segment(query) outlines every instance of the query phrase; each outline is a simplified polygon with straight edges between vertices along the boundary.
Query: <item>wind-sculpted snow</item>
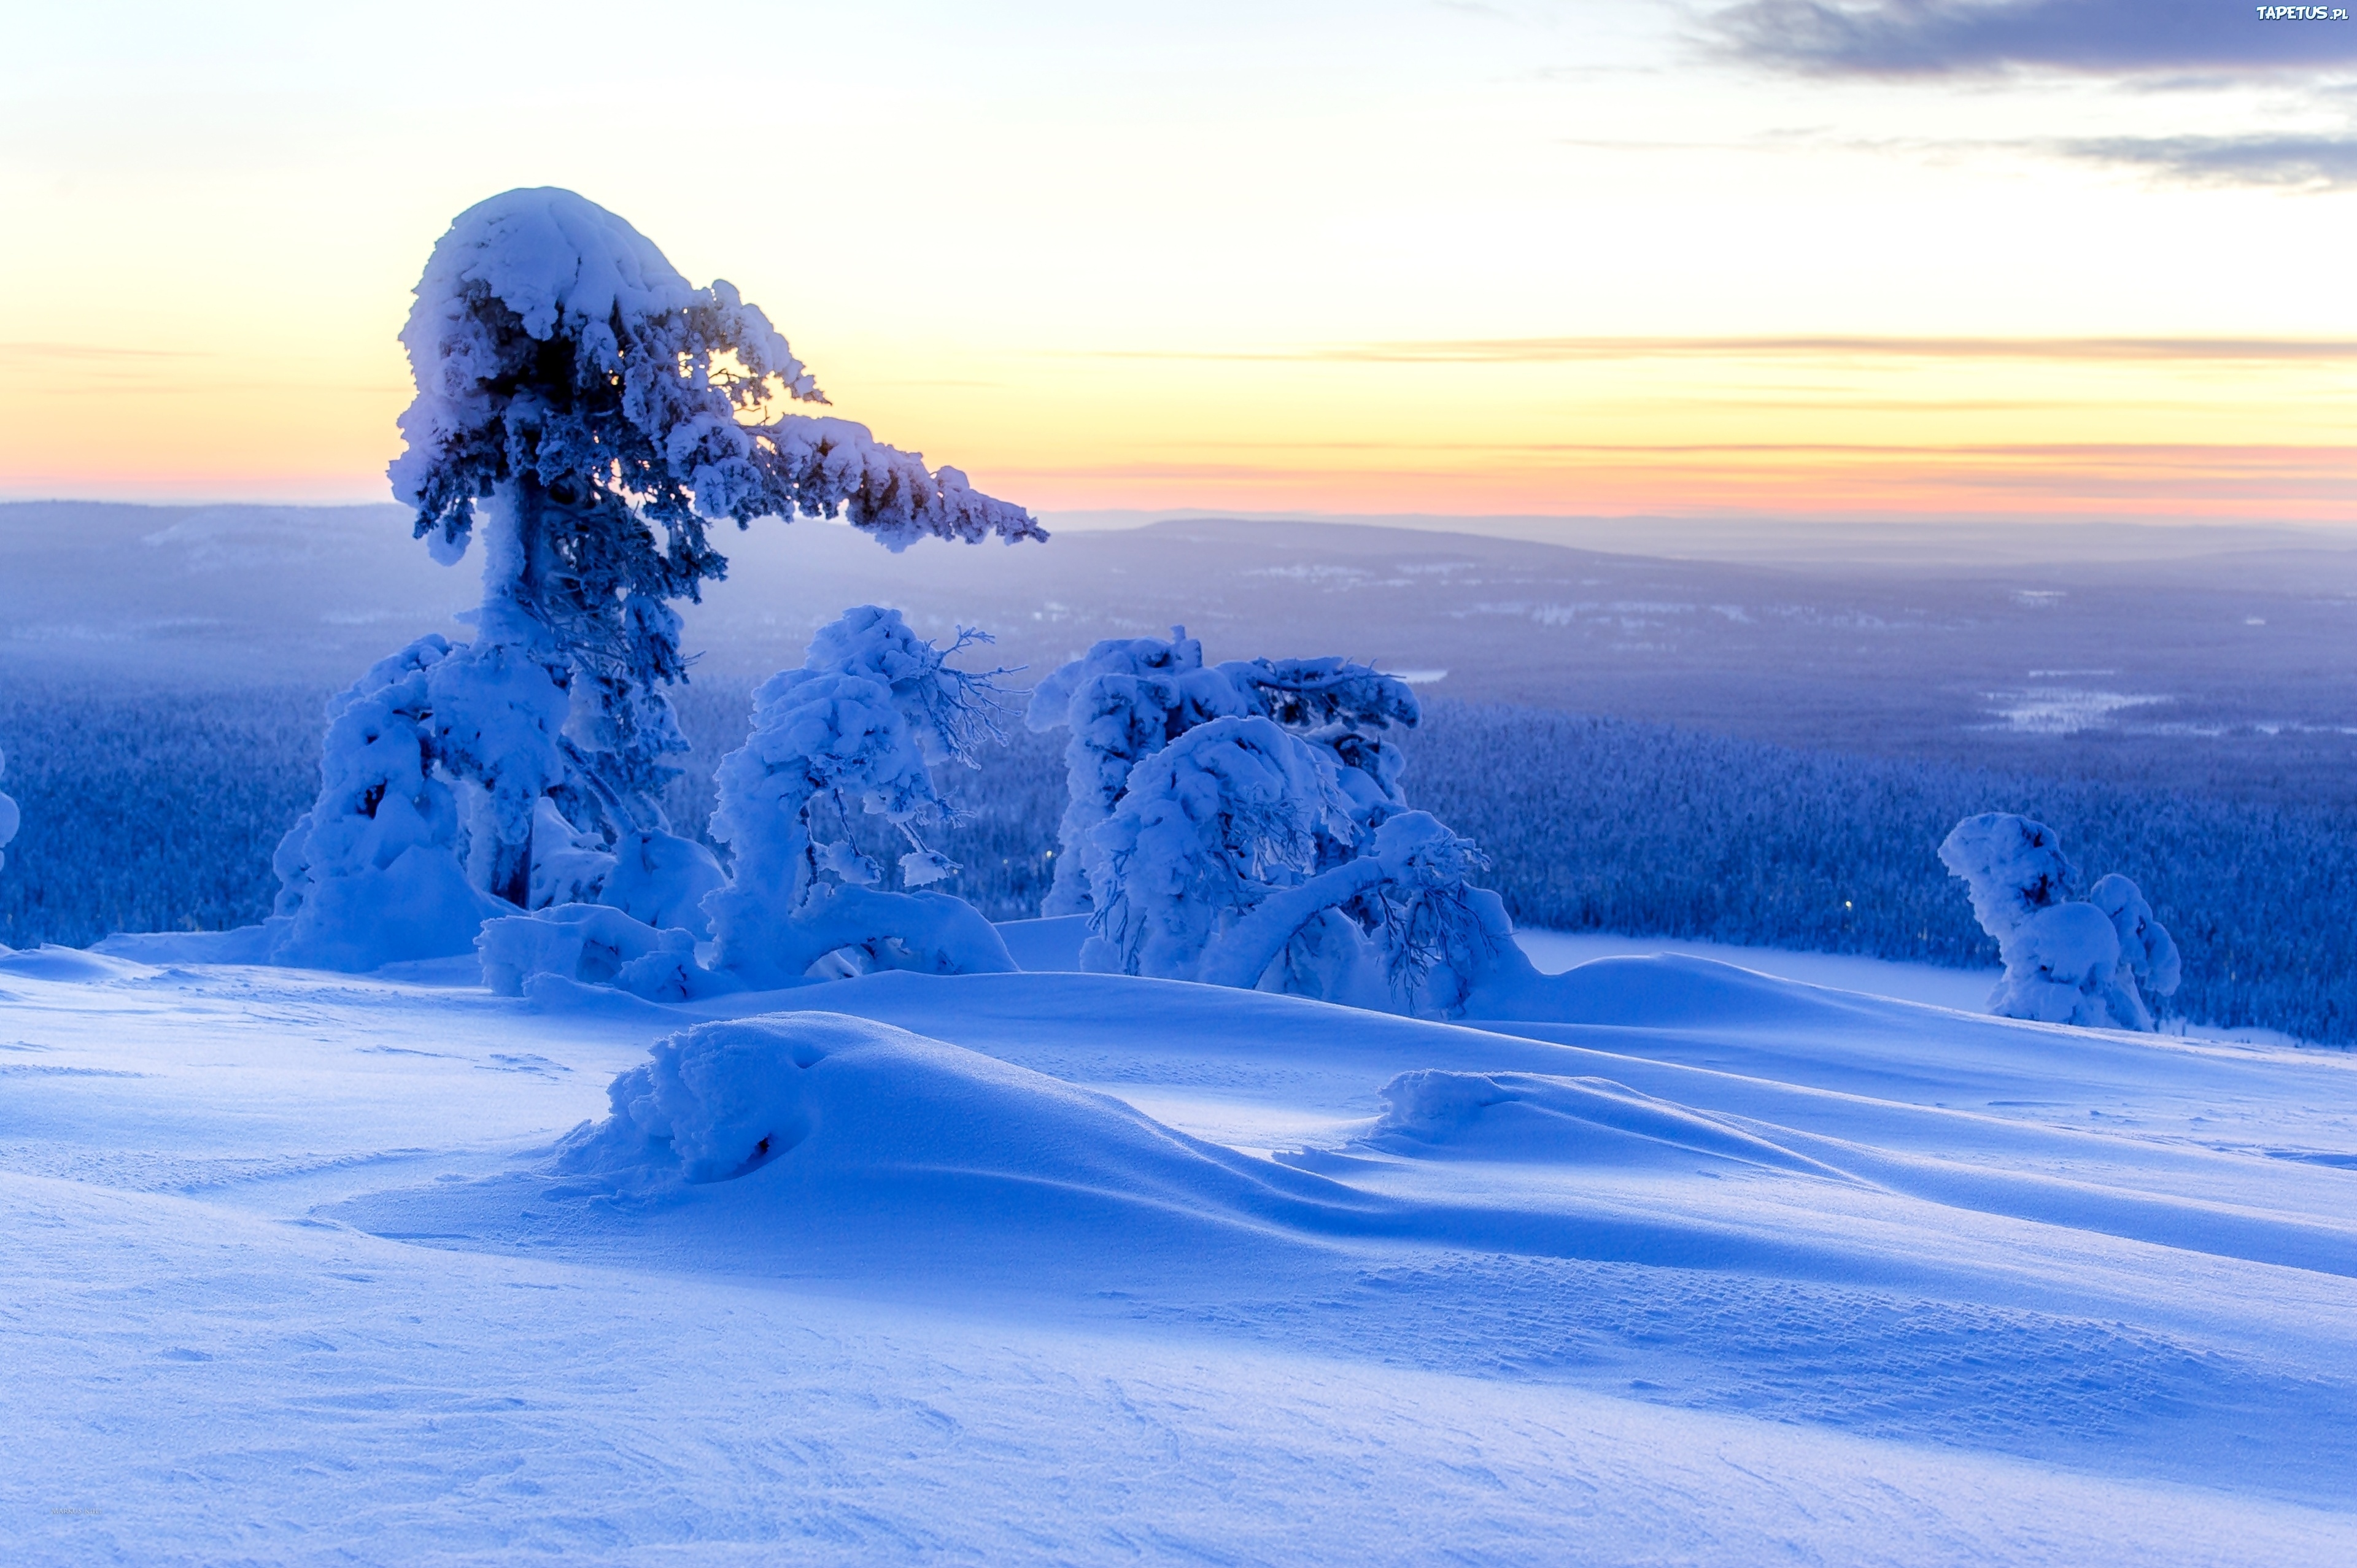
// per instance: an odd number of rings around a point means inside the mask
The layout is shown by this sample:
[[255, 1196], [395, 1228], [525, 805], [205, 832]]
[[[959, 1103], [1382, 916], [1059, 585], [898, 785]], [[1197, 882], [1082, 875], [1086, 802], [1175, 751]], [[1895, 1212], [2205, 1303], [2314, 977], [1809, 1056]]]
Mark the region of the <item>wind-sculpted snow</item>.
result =
[[1400, 1152], [1606, 1165], [1694, 1166], [1696, 1157], [1843, 1179], [1844, 1173], [1723, 1122], [1601, 1079], [1421, 1069], [1395, 1077], [1381, 1090], [1386, 1109], [1369, 1135], [1371, 1144]]
[[[700, 1026], [656, 1044], [651, 1063], [619, 1075], [609, 1087], [610, 1116], [567, 1137], [553, 1165], [561, 1176], [605, 1179], [626, 1190], [749, 1179], [792, 1189], [796, 1205], [872, 1204], [876, 1186], [921, 1188], [974, 1216], [998, 1210], [1050, 1213], [1067, 1205], [1126, 1210], [1146, 1224], [1149, 1212], [1304, 1218], [1318, 1205], [1350, 1204], [1352, 1195], [1334, 1183], [1181, 1134], [1114, 1098], [898, 1027], [837, 1013], [796, 1011]], [[909, 1190], [902, 1224], [951, 1217]]]
[[[376, 1561], [559, 1554], [596, 1560], [1491, 1562], [2324, 1563], [2357, 1550], [2346, 1485], [2357, 1449], [2357, 1073], [2342, 1057], [2015, 1022], [1786, 983], [1698, 960], [1620, 959], [1530, 983], [1522, 1021], [1445, 1025], [1265, 993], [1100, 973], [873, 974], [810, 989], [657, 1003], [550, 983], [518, 1000], [447, 983], [47, 952], [0, 959], [0, 1263], [13, 1285], [0, 1328], [12, 1461], [0, 1508], [32, 1560]], [[1008, 945], [1046, 955], [1069, 929], [1040, 927]]]

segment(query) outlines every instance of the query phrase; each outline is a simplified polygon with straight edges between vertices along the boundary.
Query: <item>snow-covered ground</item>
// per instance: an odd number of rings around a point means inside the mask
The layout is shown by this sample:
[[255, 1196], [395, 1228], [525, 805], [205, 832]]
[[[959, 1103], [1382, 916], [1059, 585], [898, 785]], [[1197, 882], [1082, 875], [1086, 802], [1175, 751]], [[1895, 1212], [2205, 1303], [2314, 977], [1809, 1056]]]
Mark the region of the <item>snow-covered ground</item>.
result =
[[1555, 973], [1598, 958], [1669, 954], [1707, 959], [1813, 985], [1857, 992], [1968, 1012], [1983, 1012], [2002, 972], [1996, 969], [1965, 971], [1854, 955], [1810, 952], [1662, 938], [1527, 930], [1517, 933], [1521, 944], [1542, 972]]
[[[2018, 1025], [1754, 973], [1763, 968], [1971, 1005], [1987, 980], [1806, 955], [1598, 957], [1551, 983], [1547, 1022], [1425, 1024], [1259, 993], [1070, 972], [869, 978], [671, 1008], [542, 980], [528, 1001], [495, 998], [450, 963], [371, 978], [41, 950], [0, 957], [0, 1366], [6, 1369], [0, 1534], [19, 1562], [651, 1562], [2316, 1563], [2357, 1561], [2357, 1063], [2343, 1053]], [[675, 1143], [761, 1133], [738, 1178], [692, 1185], [558, 1139], [608, 1111], [608, 1082], [689, 1025], [819, 1008], [876, 1026], [782, 1024], [768, 1077], [705, 1076]], [[1010, 928], [1017, 959], [1045, 966], [1069, 929]], [[1531, 937], [1544, 969], [1595, 954], [1599, 940]]]

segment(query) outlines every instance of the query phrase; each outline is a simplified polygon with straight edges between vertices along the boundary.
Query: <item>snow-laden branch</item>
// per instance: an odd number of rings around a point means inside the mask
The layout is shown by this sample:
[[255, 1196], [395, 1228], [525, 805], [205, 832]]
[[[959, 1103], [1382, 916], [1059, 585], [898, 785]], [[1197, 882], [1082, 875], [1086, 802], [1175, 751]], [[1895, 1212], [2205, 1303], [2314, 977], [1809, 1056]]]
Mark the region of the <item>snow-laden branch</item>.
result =
[[975, 492], [957, 468], [928, 469], [920, 456], [887, 446], [848, 420], [762, 416], [778, 398], [826, 403], [811, 374], [765, 314], [724, 280], [695, 288], [629, 222], [567, 190], [513, 190], [468, 209], [434, 248], [403, 334], [418, 392], [399, 422], [407, 447], [390, 469], [395, 494], [417, 508], [419, 534], [434, 533], [444, 559], [464, 553], [477, 501], [520, 479], [559, 490], [621, 496], [670, 532], [675, 594], [717, 571], [701, 531], [702, 521], [842, 513], [896, 550], [926, 534], [972, 542], [995, 532], [1009, 540], [1046, 537], [1024, 510]]

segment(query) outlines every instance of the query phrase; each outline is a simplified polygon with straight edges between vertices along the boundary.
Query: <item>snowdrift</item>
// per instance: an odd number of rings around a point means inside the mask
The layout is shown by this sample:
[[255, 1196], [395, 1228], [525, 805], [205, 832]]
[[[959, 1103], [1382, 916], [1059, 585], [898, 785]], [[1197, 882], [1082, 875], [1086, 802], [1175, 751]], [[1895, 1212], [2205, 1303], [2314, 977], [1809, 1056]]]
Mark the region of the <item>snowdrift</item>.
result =
[[[36, 1513], [29, 1527], [70, 1561], [102, 1532], [185, 1560], [407, 1560], [421, 1539], [472, 1557], [1093, 1560], [1122, 1540], [1143, 1560], [1417, 1561], [1453, 1542], [1487, 1561], [1553, 1563], [1573, 1554], [1739, 1563], [1790, 1552], [1895, 1562], [2341, 1561], [2357, 1539], [2346, 1495], [2357, 1432], [2357, 1066], [2341, 1055], [2014, 1023], [1783, 982], [1699, 960], [1610, 960], [1534, 989], [1532, 1019], [1446, 1025], [1202, 984], [1075, 972], [912, 973], [657, 1004], [545, 975], [520, 999], [456, 983], [48, 952], [1, 956], [0, 1263], [17, 1284], [0, 1340], [27, 1395], [6, 1405], [23, 1497], [101, 1495], [120, 1518]], [[1011, 950], [1052, 961], [1059, 929], [1017, 931]]]
[[1672, 1165], [1691, 1170], [1701, 1160], [1845, 1178], [1845, 1173], [1724, 1122], [1605, 1079], [1422, 1069], [1395, 1077], [1382, 1090], [1386, 1108], [1366, 1142], [1374, 1146], [1417, 1155], [1440, 1154], [1579, 1164]]
[[891, 1026], [832, 1012], [793, 1012], [699, 1026], [657, 1044], [650, 1064], [619, 1075], [608, 1090], [612, 1114], [568, 1137], [553, 1165], [556, 1172], [636, 1190], [741, 1180], [767, 1171], [794, 1183], [798, 1201], [842, 1201], [859, 1189], [891, 1184], [956, 1185], [962, 1201], [987, 1208], [1025, 1201], [1046, 1212], [1071, 1203], [1298, 1218], [1318, 1203], [1350, 1208], [1351, 1194], [1336, 1184], [1184, 1135], [1113, 1098]]

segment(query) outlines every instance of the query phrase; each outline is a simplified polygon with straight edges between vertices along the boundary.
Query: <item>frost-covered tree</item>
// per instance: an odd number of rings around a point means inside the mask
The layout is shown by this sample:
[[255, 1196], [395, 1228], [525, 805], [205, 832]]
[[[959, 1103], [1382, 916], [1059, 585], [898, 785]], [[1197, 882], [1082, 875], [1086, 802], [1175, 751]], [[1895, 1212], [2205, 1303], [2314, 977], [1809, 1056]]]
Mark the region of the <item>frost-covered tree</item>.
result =
[[2114, 874], [2096, 882], [2091, 902], [2071, 901], [2064, 895], [2078, 875], [2050, 827], [2012, 813], [1986, 813], [1960, 822], [1939, 848], [1940, 858], [1953, 875], [1964, 881], [1978, 922], [1998, 942], [2005, 971], [1990, 1000], [1990, 1010], [2000, 1016], [2145, 1031], [2155, 1027], [2138, 983], [2163, 997], [2176, 991], [2180, 969], [2177, 949], [2131, 880]]
[[[5, 864], [5, 848], [13, 839], [20, 824], [19, 810], [15, 800], [4, 792], [0, 792], [0, 866]], [[0, 754], [0, 775], [5, 775], [5, 759], [4, 754]]]
[[[458, 860], [472, 888], [514, 908], [591, 898], [678, 918], [719, 879], [708, 858], [672, 834], [658, 800], [685, 746], [663, 689], [685, 678], [678, 605], [726, 571], [711, 529], [768, 516], [840, 516], [897, 552], [918, 539], [1044, 538], [1023, 510], [975, 492], [955, 468], [932, 469], [848, 421], [775, 412], [779, 400], [825, 401], [781, 335], [726, 281], [694, 287], [628, 222], [567, 190], [529, 188], [494, 197], [460, 215], [433, 250], [404, 334], [418, 392], [400, 422], [407, 445], [390, 475], [436, 560], [455, 564], [483, 532], [483, 595], [470, 639], [420, 660], [423, 693], [406, 704], [426, 774], [450, 790], [457, 827], [429, 841]], [[336, 818], [375, 811], [367, 791], [350, 797], [345, 778], [368, 763], [329, 756], [319, 804], [280, 856], [298, 870], [280, 910], [292, 918], [350, 868], [335, 843], [308, 842]], [[460, 951], [474, 931], [451, 925], [425, 944]]]
[[1288, 992], [1370, 1007], [1451, 1014], [1513, 948], [1511, 924], [1496, 894], [1469, 886], [1468, 877], [1487, 864], [1474, 846], [1421, 811], [1391, 810], [1362, 836], [1358, 808], [1333, 753], [1262, 714], [1211, 719], [1134, 766], [1114, 808], [1090, 833], [1098, 904], [1082, 957], [1082, 968]]
[[2158, 920], [2136, 883], [2120, 874], [2110, 874], [2097, 880], [2089, 890], [2089, 902], [2111, 920], [2120, 946], [2120, 958], [2106, 992], [2107, 1008], [2123, 1027], [2148, 1031], [2156, 1026], [2144, 998], [2147, 993], [2164, 999], [2173, 996], [2181, 981], [2181, 958], [2171, 935]]
[[1026, 723], [1036, 733], [1066, 726], [1072, 734], [1065, 753], [1069, 789], [1052, 886], [1042, 908], [1049, 916], [1086, 913], [1099, 906], [1092, 882], [1103, 873], [1092, 835], [1123, 799], [1133, 768], [1196, 727], [1220, 718], [1265, 717], [1329, 756], [1346, 804], [1340, 827], [1320, 832], [1311, 864], [1321, 867], [1351, 855], [1386, 813], [1401, 807], [1401, 758], [1387, 732], [1416, 725], [1421, 714], [1412, 690], [1399, 678], [1339, 658], [1237, 661], [1205, 667], [1200, 644], [1179, 627], [1169, 639], [1107, 639], [1054, 672], [1035, 688]]
[[[719, 762], [713, 832], [732, 852], [731, 881], [705, 900], [716, 939], [715, 966], [758, 986], [797, 981], [817, 961], [835, 954], [856, 968], [912, 967], [939, 972], [1010, 969], [1004, 946], [987, 921], [963, 901], [928, 889], [959, 869], [925, 843], [920, 831], [953, 814], [932, 776], [942, 764], [974, 765], [977, 746], [996, 735], [996, 674], [952, 669], [948, 657], [985, 639], [965, 631], [946, 650], [916, 635], [898, 610], [870, 606], [855, 608], [816, 634], [802, 668], [782, 671], [758, 689], [748, 741]], [[909, 845], [898, 862], [905, 892], [878, 891], [883, 869], [856, 846], [854, 823], [858, 816], [877, 816]]]
[[274, 914], [285, 923], [272, 947], [273, 961], [313, 967], [366, 971], [388, 962], [462, 951], [482, 920], [506, 908], [468, 883], [458, 854], [462, 835], [457, 792], [439, 768], [431, 676], [453, 653], [449, 642], [430, 634], [378, 664], [329, 703], [318, 800], [281, 841], [273, 860], [282, 886]]

